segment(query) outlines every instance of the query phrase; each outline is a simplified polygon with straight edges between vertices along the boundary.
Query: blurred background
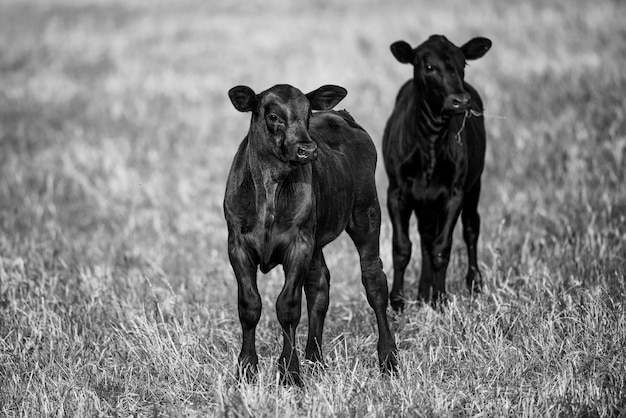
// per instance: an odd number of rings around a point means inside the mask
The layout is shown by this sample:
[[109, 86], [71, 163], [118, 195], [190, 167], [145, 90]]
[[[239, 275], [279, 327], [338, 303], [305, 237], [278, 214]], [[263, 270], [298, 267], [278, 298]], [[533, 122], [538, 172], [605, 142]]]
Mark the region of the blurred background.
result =
[[[434, 33], [443, 34], [459, 46], [476, 35], [491, 38], [494, 47], [483, 59], [469, 63], [465, 77], [483, 96], [489, 145], [480, 206], [483, 222], [479, 259], [490, 285], [518, 288], [546, 275], [572, 284], [621, 281], [626, 263], [625, 236], [626, 77], [623, 67], [626, 57], [625, 2], [608, 0], [498, 1], [319, 0], [303, 2], [263, 1], [209, 1], [1, 0], [0, 5], [0, 257], [6, 269], [24, 262], [34, 281], [55, 278], [49, 289], [69, 301], [108, 291], [135, 307], [155, 298], [171, 299], [179, 306], [204, 305], [207, 309], [226, 310], [236, 323], [235, 281], [226, 255], [226, 230], [222, 209], [225, 182], [232, 158], [249, 125], [249, 116], [235, 111], [228, 99], [227, 90], [242, 83], [259, 92], [277, 83], [289, 83], [307, 93], [323, 84], [339, 84], [350, 92], [338, 108], [345, 108], [365, 127], [380, 151], [382, 132], [400, 86], [413, 75], [411, 67], [397, 63], [389, 51], [389, 44], [402, 38], [415, 46]], [[331, 305], [340, 310], [336, 301], [364, 303], [355, 250], [344, 235], [326, 253], [332, 277]], [[465, 251], [457, 230], [453, 259], [447, 276], [451, 294], [464, 294]], [[380, 157], [377, 176], [383, 212], [382, 255], [386, 273], [391, 274], [390, 224], [386, 211], [386, 181]], [[279, 268], [260, 281], [267, 315], [283, 282]], [[407, 282], [413, 287], [419, 271], [419, 246], [413, 225], [414, 253]], [[15, 294], [4, 280], [4, 298]]]

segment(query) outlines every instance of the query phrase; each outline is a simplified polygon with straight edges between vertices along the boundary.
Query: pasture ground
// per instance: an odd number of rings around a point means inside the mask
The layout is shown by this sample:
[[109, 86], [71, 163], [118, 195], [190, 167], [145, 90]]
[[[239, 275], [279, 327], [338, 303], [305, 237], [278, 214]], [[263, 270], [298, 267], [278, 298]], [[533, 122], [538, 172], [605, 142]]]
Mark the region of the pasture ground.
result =
[[[430, 2], [365, 0], [286, 2], [277, 1], [204, 1], [4, 0], [0, 2], [0, 415], [7, 416], [566, 416], [626, 416], [626, 71], [625, 2], [604, 0]], [[356, 250], [344, 235], [325, 251], [331, 273], [331, 306], [325, 331], [326, 371], [304, 366], [304, 390], [277, 385], [275, 362], [281, 345], [273, 304], [282, 284], [281, 268], [258, 278], [265, 308], [257, 332], [261, 374], [255, 384], [237, 384], [233, 374], [240, 343], [235, 281], [226, 256], [226, 230], [221, 207], [229, 164], [250, 120], [233, 109], [225, 92], [233, 85], [246, 84], [259, 91], [278, 83], [291, 83], [306, 92], [329, 82], [347, 87], [349, 95], [337, 108], [346, 108], [369, 131], [380, 150], [382, 131], [399, 88], [412, 71], [394, 60], [387, 46], [402, 38], [414, 45], [433, 33], [443, 33], [458, 45], [474, 36], [489, 36], [495, 45], [483, 59], [469, 64], [465, 78], [479, 89], [486, 105], [489, 148], [480, 207], [483, 223], [478, 257], [486, 285], [485, 294], [470, 300], [464, 287], [465, 253], [458, 229], [447, 283], [452, 302], [441, 312], [414, 305], [392, 319], [401, 365], [398, 377], [384, 377], [376, 370], [376, 324], [361, 287]], [[386, 179], [379, 160], [378, 183], [384, 214], [381, 241], [384, 269], [391, 278], [390, 222], [385, 209]], [[414, 297], [420, 268], [418, 240], [414, 223], [414, 255], [408, 271], [409, 296]], [[299, 348], [304, 349], [306, 313], [299, 328]]]

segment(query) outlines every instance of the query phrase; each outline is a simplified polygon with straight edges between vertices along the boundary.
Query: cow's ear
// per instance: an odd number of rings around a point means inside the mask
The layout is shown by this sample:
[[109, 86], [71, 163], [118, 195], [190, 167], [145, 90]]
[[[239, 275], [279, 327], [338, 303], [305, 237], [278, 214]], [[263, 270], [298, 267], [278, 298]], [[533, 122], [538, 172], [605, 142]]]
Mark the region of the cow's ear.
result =
[[247, 112], [255, 110], [257, 106], [257, 98], [255, 93], [250, 87], [244, 86], [237, 86], [230, 89], [228, 93], [230, 99], [235, 108], [241, 112]]
[[390, 49], [395, 58], [401, 63], [413, 63], [415, 56], [415, 52], [411, 46], [405, 41], [397, 41], [390, 45]]
[[342, 100], [347, 94], [347, 90], [342, 87], [334, 85], [324, 85], [313, 91], [309, 92], [306, 96], [310, 103], [313, 110], [330, 110]]
[[464, 55], [466, 60], [474, 60], [480, 58], [485, 55], [487, 51], [492, 47], [492, 43], [489, 39], [481, 37], [477, 37], [472, 39], [466, 43], [460, 48]]

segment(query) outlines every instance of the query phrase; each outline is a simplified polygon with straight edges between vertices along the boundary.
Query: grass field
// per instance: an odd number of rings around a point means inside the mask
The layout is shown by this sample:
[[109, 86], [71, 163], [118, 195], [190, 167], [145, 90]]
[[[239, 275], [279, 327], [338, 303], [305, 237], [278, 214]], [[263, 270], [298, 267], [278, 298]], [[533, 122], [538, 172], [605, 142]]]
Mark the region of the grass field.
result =
[[[626, 416], [626, 28], [626, 3], [619, 1], [382, 1], [184, 1], [0, 0], [0, 415], [5, 416], [579, 416]], [[324, 336], [327, 370], [304, 367], [304, 390], [278, 385], [275, 363], [282, 342], [273, 304], [282, 285], [282, 269], [258, 278], [264, 306], [256, 337], [261, 369], [256, 383], [237, 384], [234, 374], [240, 339], [235, 280], [228, 262], [222, 204], [226, 176], [236, 148], [248, 129], [249, 117], [234, 110], [225, 92], [234, 85], [247, 84], [258, 92], [278, 83], [290, 83], [306, 92], [328, 83], [344, 85], [350, 93], [341, 104], [368, 130], [380, 150], [383, 127], [399, 87], [411, 76], [411, 68], [395, 62], [387, 46], [402, 38], [414, 45], [433, 33], [443, 33], [459, 45], [474, 36], [487, 36], [495, 43], [488, 55], [466, 68], [466, 79], [479, 89], [486, 105], [488, 148], [480, 210], [483, 222], [478, 258], [486, 284], [485, 294], [470, 300], [464, 287], [465, 251], [458, 229], [447, 281], [451, 302], [442, 312], [413, 304], [391, 320], [399, 348], [400, 371], [396, 377], [380, 376], [376, 360], [376, 324], [361, 285], [356, 250], [344, 235], [325, 251], [331, 274], [331, 305]], [[418, 237], [413, 224], [414, 254], [408, 272], [408, 295], [414, 299], [420, 267]], [[384, 208], [381, 244], [385, 272], [391, 277], [390, 221]], [[379, 160], [379, 195], [385, 208], [386, 179]], [[299, 328], [299, 349], [305, 348], [306, 312]]]

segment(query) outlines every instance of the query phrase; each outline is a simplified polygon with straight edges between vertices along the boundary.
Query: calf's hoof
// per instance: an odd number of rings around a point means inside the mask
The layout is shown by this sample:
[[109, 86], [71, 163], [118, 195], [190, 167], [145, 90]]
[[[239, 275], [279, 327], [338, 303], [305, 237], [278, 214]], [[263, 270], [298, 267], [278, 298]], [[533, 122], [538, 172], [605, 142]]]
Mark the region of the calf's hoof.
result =
[[390, 304], [394, 312], [400, 313], [404, 311], [405, 305], [405, 300], [403, 296], [399, 295], [392, 295], [394, 294], [390, 295]]
[[381, 372], [385, 375], [394, 376], [398, 375], [398, 368], [397, 351], [394, 351], [387, 355], [383, 358], [379, 358], [379, 364]]
[[241, 361], [237, 367], [237, 377], [238, 381], [250, 383], [255, 381], [258, 373], [258, 368], [257, 363], [246, 361]]
[[317, 367], [324, 366], [324, 362], [322, 354], [318, 344], [314, 343], [312, 348], [308, 346], [305, 350], [305, 360], [313, 364]]
[[466, 285], [470, 295], [477, 295], [482, 293], [483, 282], [481, 274], [478, 271], [476, 275], [476, 273], [472, 271], [472, 272], [467, 274], [465, 281], [466, 281]]
[[295, 386], [302, 387], [303, 384], [300, 373], [299, 366], [296, 362], [290, 362], [284, 361], [287, 359], [280, 359], [278, 363], [278, 368], [280, 376], [280, 383], [285, 386]]
[[438, 293], [433, 295], [431, 302], [431, 304], [432, 308], [439, 311], [443, 311], [446, 306], [448, 305], [449, 299], [446, 293], [442, 292], [443, 293]]

